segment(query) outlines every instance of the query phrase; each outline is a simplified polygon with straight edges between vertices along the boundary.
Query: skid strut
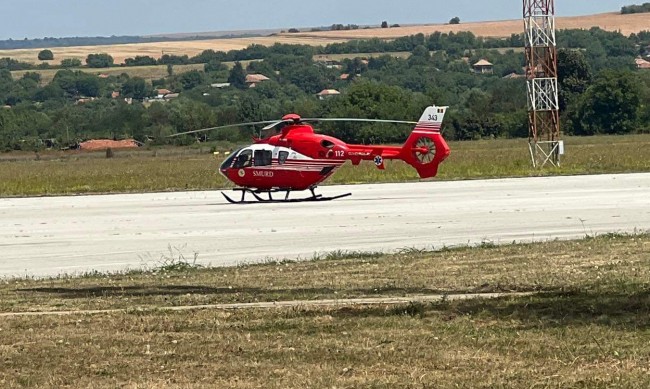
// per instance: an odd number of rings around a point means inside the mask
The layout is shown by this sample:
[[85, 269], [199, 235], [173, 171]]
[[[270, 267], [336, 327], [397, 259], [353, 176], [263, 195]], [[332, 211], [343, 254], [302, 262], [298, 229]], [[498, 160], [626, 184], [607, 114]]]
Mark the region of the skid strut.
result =
[[[278, 189], [268, 190], [255, 190], [247, 188], [235, 188], [234, 191], [241, 192], [241, 200], [234, 200], [223, 192], [221, 193], [229, 203], [236, 204], [274, 203], [287, 203], [310, 202], [330, 201], [346, 197], [352, 195], [349, 193], [331, 197], [324, 197], [320, 194], [315, 194], [315, 186], [308, 189], [311, 193], [310, 197], [294, 199], [289, 198], [291, 190]], [[285, 193], [284, 199], [277, 199], [273, 197], [273, 193], [284, 193]], [[248, 201], [245, 198], [247, 193], [252, 195], [256, 200]], [[268, 197], [268, 199], [264, 197], [265, 193]]]

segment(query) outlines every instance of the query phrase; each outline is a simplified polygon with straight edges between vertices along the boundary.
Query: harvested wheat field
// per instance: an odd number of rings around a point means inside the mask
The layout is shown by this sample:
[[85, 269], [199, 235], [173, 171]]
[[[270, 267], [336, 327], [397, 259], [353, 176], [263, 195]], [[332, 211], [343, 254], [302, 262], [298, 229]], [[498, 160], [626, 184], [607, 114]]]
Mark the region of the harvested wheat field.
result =
[[[138, 56], [150, 56], [158, 59], [162, 54], [195, 56], [208, 49], [218, 51], [241, 50], [253, 44], [257, 44], [270, 46], [276, 43], [293, 44], [320, 45], [346, 41], [345, 39], [322, 37], [278, 36], [221, 39], [144, 43], [94, 46], [83, 46], [51, 48], [55, 56], [55, 61], [47, 61], [52, 65], [57, 65], [65, 58], [77, 58], [84, 61], [88, 54], [97, 53], [108, 53], [113, 57], [116, 64], [123, 63], [126, 58]], [[10, 57], [20, 61], [36, 63], [41, 63], [37, 58], [38, 53], [42, 49], [19, 49], [15, 50], [0, 50], [0, 57]]]
[[[394, 28], [379, 28], [343, 31], [331, 31], [300, 33], [299, 36], [304, 37], [339, 39], [367, 39], [376, 37], [386, 39], [394, 38], [422, 33], [426, 35], [439, 31], [447, 33], [452, 32], [456, 33], [465, 31], [469, 31], [478, 36], [495, 37], [508, 37], [512, 34], [519, 34], [523, 32], [523, 20], [508, 20], [506, 21], [498, 21], [463, 23], [456, 25], [440, 24], [409, 26]], [[650, 14], [634, 14], [622, 15], [618, 13], [606, 13], [593, 15], [573, 17], [557, 17], [556, 22], [558, 29], [589, 29], [593, 27], [598, 27], [610, 31], [621, 31], [625, 36], [645, 30], [650, 30]], [[295, 37], [298, 34], [290, 34]]]

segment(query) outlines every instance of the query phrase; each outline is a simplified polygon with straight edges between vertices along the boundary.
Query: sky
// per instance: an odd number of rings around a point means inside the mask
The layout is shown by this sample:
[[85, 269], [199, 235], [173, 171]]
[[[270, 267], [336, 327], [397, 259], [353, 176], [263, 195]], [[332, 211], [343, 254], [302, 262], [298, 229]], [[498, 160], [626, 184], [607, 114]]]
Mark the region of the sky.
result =
[[[76, 36], [144, 35], [167, 33], [272, 29], [324, 26], [335, 24], [377, 25], [386, 19], [390, 24], [433, 23], [443, 23], [457, 15], [463, 22], [512, 19], [522, 18], [522, 0], [318, 0], [78, 0], [0, 0], [0, 40], [32, 38]], [[615, 11], [625, 5], [644, 2], [639, 0], [556, 0], [556, 14], [561, 17]]]

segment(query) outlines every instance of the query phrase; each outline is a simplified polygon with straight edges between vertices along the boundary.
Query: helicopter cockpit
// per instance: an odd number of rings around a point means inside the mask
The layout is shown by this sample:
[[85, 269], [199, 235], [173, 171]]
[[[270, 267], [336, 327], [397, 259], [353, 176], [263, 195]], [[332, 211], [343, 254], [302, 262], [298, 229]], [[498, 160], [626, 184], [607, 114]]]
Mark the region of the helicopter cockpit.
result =
[[[237, 150], [223, 162], [220, 168], [222, 170], [230, 168], [240, 169], [255, 166], [255, 167], [270, 166], [272, 162], [274, 151], [273, 147], [262, 147], [258, 146], [249, 147]], [[288, 155], [288, 152], [281, 152], [284, 161]]]
[[238, 150], [234, 152], [227, 158], [223, 162], [220, 167], [220, 170], [224, 170], [232, 167], [235, 160], [236, 159], [238, 159], [238, 156], [243, 149], [238, 149]]

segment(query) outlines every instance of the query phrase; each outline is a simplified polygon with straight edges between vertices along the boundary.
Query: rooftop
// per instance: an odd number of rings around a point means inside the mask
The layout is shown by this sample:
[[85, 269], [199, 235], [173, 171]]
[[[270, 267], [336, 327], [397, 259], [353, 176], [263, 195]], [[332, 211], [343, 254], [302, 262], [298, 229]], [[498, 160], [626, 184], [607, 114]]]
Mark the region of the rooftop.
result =
[[481, 60], [474, 64], [473, 66], [477, 67], [486, 66], [493, 66], [493, 64], [488, 61], [484, 59], [481, 59]]
[[248, 74], [246, 77], [246, 83], [256, 83], [269, 80], [269, 78], [262, 74]]

